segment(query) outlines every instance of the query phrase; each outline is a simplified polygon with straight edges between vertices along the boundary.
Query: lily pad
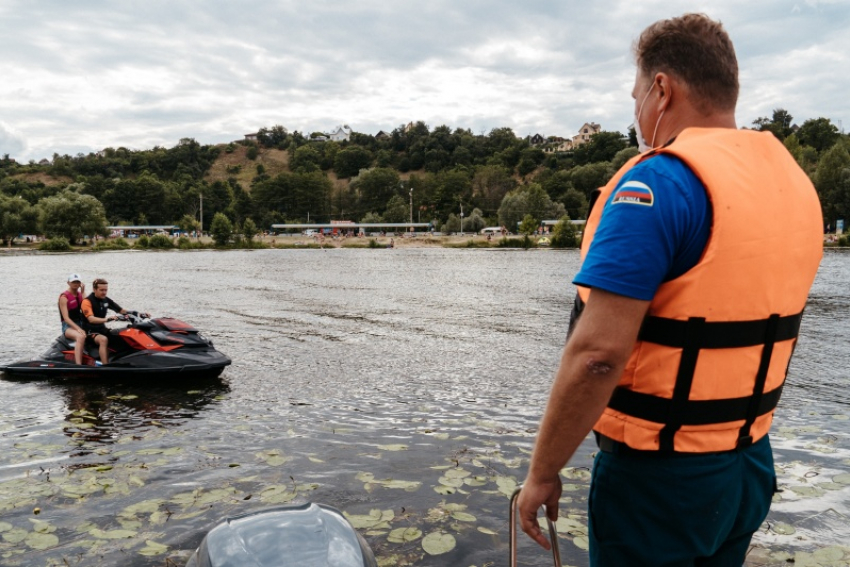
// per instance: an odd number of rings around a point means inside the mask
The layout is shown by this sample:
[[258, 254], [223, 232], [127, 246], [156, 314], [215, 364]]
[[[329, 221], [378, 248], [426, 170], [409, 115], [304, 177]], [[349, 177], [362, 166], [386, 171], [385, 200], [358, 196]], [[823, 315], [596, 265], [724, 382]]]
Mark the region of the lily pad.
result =
[[405, 528], [398, 528], [391, 531], [388, 536], [388, 541], [392, 543], [405, 543], [414, 541], [422, 536], [422, 531], [415, 527], [407, 527]]
[[459, 521], [468, 522], [476, 522], [477, 518], [473, 515], [466, 512], [462, 512], [458, 511], [451, 514], [452, 517]]
[[442, 532], [431, 532], [422, 539], [422, 549], [431, 555], [438, 555], [446, 553], [455, 548], [456, 541], [453, 535]]
[[378, 445], [378, 449], [379, 448], [386, 451], [404, 451], [408, 449], [408, 446], [403, 444], [391, 444], [387, 445]]
[[94, 528], [88, 532], [94, 537], [98, 539], [128, 539], [136, 536], [137, 532], [129, 530], [123, 530], [121, 529], [105, 531], [98, 528]]
[[833, 477], [832, 481], [836, 483], [846, 485], [850, 485], [850, 473], [843, 473]]
[[589, 541], [587, 536], [577, 536], [573, 538], [573, 544], [580, 549], [587, 551], [589, 548]]
[[57, 536], [51, 533], [31, 532], [25, 538], [24, 543], [29, 547], [36, 550], [45, 550], [56, 546], [60, 542]]
[[796, 533], [796, 529], [792, 525], [785, 523], [781, 522], [777, 522], [771, 526], [771, 530], [775, 533], [781, 535], [791, 535]]
[[517, 482], [514, 477], [496, 476], [496, 483], [498, 487], [499, 492], [503, 493], [509, 498], [512, 496], [517, 487]]
[[160, 555], [168, 551], [168, 546], [159, 543], [151, 540], [147, 540], [144, 548], [140, 549], [138, 553], [145, 556], [153, 556]]
[[819, 549], [813, 552], [813, 558], [821, 564], [829, 564], [844, 559], [844, 551], [838, 547], [833, 546], [830, 547]]
[[482, 533], [489, 535], [497, 535], [497, 532], [491, 529], [484, 527], [478, 527], [477, 530]]
[[28, 536], [29, 532], [21, 528], [15, 527], [2, 533], [2, 539], [12, 544], [16, 544], [21, 542]]

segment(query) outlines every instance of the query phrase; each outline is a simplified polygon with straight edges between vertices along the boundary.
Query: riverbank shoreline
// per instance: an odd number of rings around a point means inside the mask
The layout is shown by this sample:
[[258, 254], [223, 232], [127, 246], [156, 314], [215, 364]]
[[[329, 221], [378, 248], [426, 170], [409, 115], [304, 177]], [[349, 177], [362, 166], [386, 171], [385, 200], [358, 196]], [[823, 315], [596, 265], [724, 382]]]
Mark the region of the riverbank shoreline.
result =
[[[433, 236], [429, 234], [418, 234], [414, 236], [405, 236], [323, 237], [300, 235], [276, 235], [258, 236], [251, 242], [262, 246], [235, 244], [223, 247], [216, 247], [210, 236], [199, 239], [190, 239], [191, 244], [201, 243], [199, 247], [179, 248], [177, 238], [173, 239], [174, 246], [171, 250], [184, 249], [188, 250], [205, 249], [248, 249], [257, 248], [282, 249], [372, 248], [384, 249], [391, 248], [523, 248], [523, 235], [512, 235], [505, 238], [474, 234]], [[38, 250], [39, 242], [17, 243], [10, 247], [0, 247], [0, 254], [56, 253]], [[549, 235], [530, 237], [531, 247], [538, 248], [549, 248]], [[118, 248], [99, 249], [94, 246], [73, 246], [69, 252], [89, 252], [122, 250]], [[137, 247], [133, 239], [129, 239], [130, 247], [123, 250], [149, 250], [153, 249]], [[507, 239], [507, 245], [501, 242]]]

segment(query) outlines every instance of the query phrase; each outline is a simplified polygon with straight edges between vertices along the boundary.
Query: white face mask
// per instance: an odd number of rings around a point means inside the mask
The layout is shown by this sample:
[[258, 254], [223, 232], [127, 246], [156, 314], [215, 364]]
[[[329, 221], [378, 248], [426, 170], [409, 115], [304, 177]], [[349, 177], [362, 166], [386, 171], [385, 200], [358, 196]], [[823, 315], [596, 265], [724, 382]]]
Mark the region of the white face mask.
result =
[[654, 145], [655, 137], [660, 120], [664, 113], [664, 111], [662, 111], [657, 120], [655, 127], [651, 144], [648, 145], [641, 131], [639, 121], [645, 101], [646, 101], [653, 88], [655, 83], [653, 82], [646, 94], [635, 117], [634, 124], [636, 137], [637, 139], [639, 152], [643, 153], [655, 147]]

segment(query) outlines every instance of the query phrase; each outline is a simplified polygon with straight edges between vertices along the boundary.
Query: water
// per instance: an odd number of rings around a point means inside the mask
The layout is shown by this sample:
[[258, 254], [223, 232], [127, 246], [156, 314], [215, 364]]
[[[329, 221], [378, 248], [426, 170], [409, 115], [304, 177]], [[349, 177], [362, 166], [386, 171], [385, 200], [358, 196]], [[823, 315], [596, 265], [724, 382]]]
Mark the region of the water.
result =
[[[374, 551], [388, 565], [507, 565], [507, 492], [523, 478], [535, 431], [563, 345], [572, 293], [569, 283], [579, 264], [574, 251], [399, 249], [391, 250], [294, 250], [158, 252], [0, 256], [0, 283], [8, 298], [0, 307], [3, 329], [0, 362], [12, 362], [41, 352], [59, 331], [55, 302], [69, 272], [110, 279], [110, 295], [124, 307], [180, 318], [197, 326], [235, 361], [217, 382], [163, 385], [0, 381], [0, 565], [106, 565], [157, 566], [182, 564], [210, 527], [223, 517], [283, 502], [319, 501], [353, 514]], [[848, 487], [841, 474], [848, 466], [848, 380], [844, 367], [850, 255], [827, 252], [812, 295], [791, 375], [773, 428], [782, 492], [757, 540], [748, 565], [785, 564], [779, 554], [831, 553], [847, 539]], [[586, 526], [587, 473], [595, 446], [587, 440], [571, 463], [562, 510]], [[457, 547], [441, 556], [424, 552], [420, 540], [397, 544], [388, 539], [390, 530], [408, 527], [453, 535]], [[568, 565], [587, 565], [580, 526], [562, 538], [562, 558]], [[526, 565], [549, 565], [552, 561], [521, 537], [520, 555]], [[371, 510], [382, 510], [386, 522], [366, 520]]]

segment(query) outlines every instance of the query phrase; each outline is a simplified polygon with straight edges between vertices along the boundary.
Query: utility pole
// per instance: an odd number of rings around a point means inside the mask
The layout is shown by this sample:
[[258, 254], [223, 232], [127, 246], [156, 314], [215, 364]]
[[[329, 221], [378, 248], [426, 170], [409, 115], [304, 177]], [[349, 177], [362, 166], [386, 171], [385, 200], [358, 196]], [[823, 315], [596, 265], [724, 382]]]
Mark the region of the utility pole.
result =
[[[412, 226], [413, 222], [413, 214], [412, 216], [413, 210], [412, 197], [413, 193], [413, 189], [411, 186], [409, 191], [410, 195], [410, 222]], [[412, 233], [413, 229], [413, 228], [411, 225], [410, 230]]]
[[203, 195], [201, 191], [200, 196], [200, 213], [199, 217], [200, 221], [200, 228], [198, 236], [198, 238], [199, 242], [203, 232]]
[[463, 220], [464, 216], [462, 204], [462, 199], [460, 202], [460, 235], [463, 236]]

